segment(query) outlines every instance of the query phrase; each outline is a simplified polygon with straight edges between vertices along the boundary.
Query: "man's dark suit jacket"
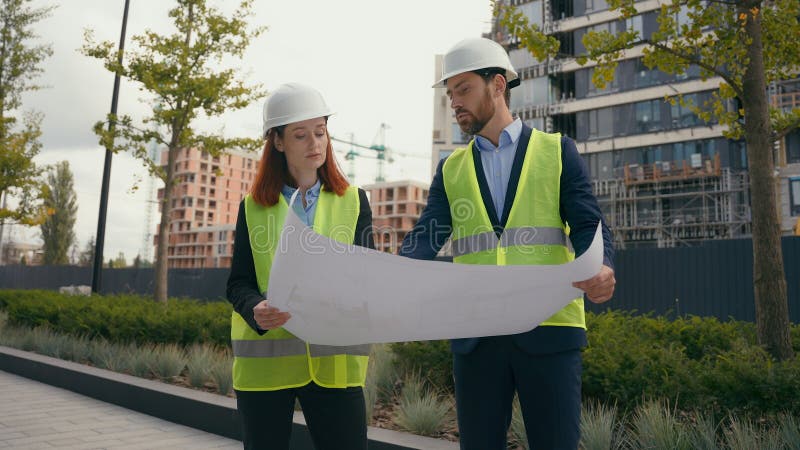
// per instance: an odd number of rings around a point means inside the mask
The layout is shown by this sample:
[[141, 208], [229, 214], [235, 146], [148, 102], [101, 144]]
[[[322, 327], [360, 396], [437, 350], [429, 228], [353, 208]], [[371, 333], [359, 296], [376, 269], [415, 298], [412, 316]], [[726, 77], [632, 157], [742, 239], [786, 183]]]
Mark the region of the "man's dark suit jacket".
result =
[[[591, 244], [598, 222], [603, 218], [590, 184], [587, 168], [577, 149], [573, 140], [562, 136], [562, 171], [560, 179], [560, 214], [563, 221], [569, 224], [570, 232], [569, 237], [577, 256], [586, 251]], [[444, 186], [442, 171], [443, 159], [438, 166], [429, 191], [428, 203], [416, 225], [405, 237], [399, 255], [417, 259], [432, 260], [451, 234], [452, 226], [449, 203]], [[484, 205], [498, 237], [502, 234], [515, 198], [525, 154], [532, 130], [524, 125], [517, 147], [506, 194], [503, 217], [498, 218], [492, 200], [478, 149], [473, 145], [472, 151], [480, 190]], [[586, 345], [586, 334], [582, 328], [549, 326], [543, 326], [514, 336], [514, 342], [529, 354], [547, 354], [580, 348]], [[452, 351], [460, 354], [470, 353], [478, 343], [480, 338], [451, 340]], [[613, 250], [610, 230], [603, 224], [604, 250], [604, 264], [613, 268]], [[536, 301], [535, 295], [531, 295], [531, 301]]]

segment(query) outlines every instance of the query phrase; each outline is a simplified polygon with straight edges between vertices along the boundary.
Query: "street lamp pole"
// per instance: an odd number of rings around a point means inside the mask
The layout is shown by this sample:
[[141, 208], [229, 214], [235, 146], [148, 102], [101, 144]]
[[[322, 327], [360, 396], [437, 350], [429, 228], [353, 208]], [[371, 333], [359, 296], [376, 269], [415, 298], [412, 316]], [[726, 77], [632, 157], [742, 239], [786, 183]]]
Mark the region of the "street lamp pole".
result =
[[[104, 169], [102, 182], [100, 203], [96, 239], [96, 245], [93, 265], [92, 288], [92, 293], [99, 293], [101, 282], [101, 273], [103, 261], [104, 240], [108, 200], [112, 155], [111, 148], [107, 147], [105, 154]], [[122, 64], [128, 14], [129, 6], [129, 0], [125, 0], [123, 18], [119, 46], [119, 64]], [[112, 117], [116, 117], [117, 111], [120, 82], [120, 74], [118, 70], [115, 76], [112, 98], [111, 111]], [[111, 119], [108, 125], [109, 130], [113, 129], [115, 125], [115, 120]]]

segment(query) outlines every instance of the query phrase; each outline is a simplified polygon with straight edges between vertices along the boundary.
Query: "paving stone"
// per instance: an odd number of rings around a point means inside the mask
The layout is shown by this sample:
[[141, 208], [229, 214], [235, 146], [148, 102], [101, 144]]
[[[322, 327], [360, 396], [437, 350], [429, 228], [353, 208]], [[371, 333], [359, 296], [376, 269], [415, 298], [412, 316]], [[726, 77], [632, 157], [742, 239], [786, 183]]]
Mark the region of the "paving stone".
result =
[[156, 418], [15, 375], [0, 371], [0, 449], [74, 449], [78, 450], [109, 449], [203, 448], [241, 449], [240, 442]]

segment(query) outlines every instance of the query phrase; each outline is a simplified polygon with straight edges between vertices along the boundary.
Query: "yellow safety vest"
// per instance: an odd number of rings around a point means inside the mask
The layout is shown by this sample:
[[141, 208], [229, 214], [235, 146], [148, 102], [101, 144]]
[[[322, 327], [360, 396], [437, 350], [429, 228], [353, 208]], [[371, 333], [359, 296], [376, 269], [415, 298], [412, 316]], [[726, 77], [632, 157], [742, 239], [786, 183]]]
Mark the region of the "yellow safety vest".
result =
[[[504, 231], [498, 239], [493, 228], [481, 196], [472, 151], [474, 140], [465, 148], [456, 149], [443, 164], [443, 181], [451, 209], [453, 262], [464, 264], [505, 265], [548, 265], [563, 264], [573, 260], [574, 256], [567, 243], [568, 227], [561, 219], [559, 210], [561, 163], [561, 135], [532, 130], [524, 160], [517, 189]], [[561, 326], [586, 328], [583, 298], [578, 297], [557, 313], [539, 325], [543, 326]], [[536, 301], [536, 293], [531, 293], [531, 300]]]
[[[322, 387], [339, 388], [355, 386], [364, 386], [370, 349], [369, 345], [343, 347], [311, 344], [299, 339], [283, 328], [273, 329], [262, 335], [255, 332], [237, 312], [232, 313], [231, 339], [234, 356], [233, 371], [233, 384], [235, 389], [243, 391], [267, 391], [303, 386], [313, 381]], [[248, 194], [244, 201], [248, 231], [259, 290], [263, 293], [267, 292], [270, 270], [288, 209], [288, 205], [282, 195], [275, 206], [264, 206], [257, 204]], [[342, 243], [353, 244], [360, 207], [357, 187], [350, 186], [341, 198], [332, 192], [320, 191], [313, 226], [314, 231]]]

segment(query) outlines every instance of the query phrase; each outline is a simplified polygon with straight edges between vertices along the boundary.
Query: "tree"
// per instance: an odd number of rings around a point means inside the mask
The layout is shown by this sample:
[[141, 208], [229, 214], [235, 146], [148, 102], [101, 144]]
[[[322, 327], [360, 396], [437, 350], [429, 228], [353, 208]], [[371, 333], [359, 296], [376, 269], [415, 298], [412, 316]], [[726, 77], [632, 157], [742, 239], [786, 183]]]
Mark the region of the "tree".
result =
[[127, 267], [127, 262], [123, 252], [120, 251], [117, 257], [113, 259], [109, 259], [108, 266], [110, 268], [123, 268]]
[[[215, 157], [231, 148], [254, 149], [261, 145], [260, 140], [241, 138], [226, 138], [218, 134], [204, 134], [192, 128], [193, 121], [201, 114], [210, 117], [218, 116], [227, 111], [243, 108], [264, 95], [259, 85], [248, 86], [236, 76], [239, 68], [219, 69], [221, 62], [230, 56], [241, 58], [251, 39], [261, 34], [263, 28], [248, 29], [246, 20], [251, 14], [252, 0], [242, 0], [232, 17], [227, 17], [214, 8], [207, 6], [206, 0], [178, 0], [177, 6], [168, 13], [177, 31], [167, 36], [148, 31], [132, 39], [137, 48], [126, 54], [127, 62], [119, 63], [119, 55], [112, 42], [95, 43], [89, 31], [82, 51], [85, 55], [102, 60], [107, 69], [139, 84], [141, 89], [152, 96], [152, 112], [138, 125], [130, 116], [106, 117], [112, 125], [108, 131], [101, 121], [94, 128], [100, 139], [101, 144], [115, 152], [128, 151], [143, 162], [153, 176], [159, 177], [165, 184], [158, 235], [155, 277], [155, 299], [165, 303], [167, 296], [167, 254], [172, 188], [177, 180], [175, 173], [175, 160], [180, 149], [201, 148]], [[151, 141], [167, 148], [167, 164], [162, 167], [158, 161], [150, 160], [147, 147]]]
[[132, 267], [139, 269], [140, 268], [149, 268], [153, 266], [151, 262], [142, 258], [138, 253], [137, 255], [134, 259], [132, 265]]
[[80, 254], [78, 264], [83, 267], [87, 267], [92, 265], [94, 260], [95, 250], [95, 239], [93, 235], [88, 242], [84, 250]]
[[[37, 90], [42, 88], [32, 82], [42, 71], [41, 64], [44, 59], [52, 54], [51, 45], [31, 45], [36, 36], [31, 29], [32, 25], [48, 16], [54, 7], [32, 8], [26, 5], [32, 0], [0, 0], [0, 233], [3, 225], [7, 223], [29, 225], [41, 223], [46, 218], [46, 209], [40, 202], [47, 192], [39, 179], [41, 171], [33, 161], [42, 146], [39, 142], [41, 115], [33, 112], [20, 112], [22, 93]], [[14, 197], [17, 203], [14, 207], [8, 207], [8, 197]]]
[[44, 255], [43, 264], [50, 265], [64, 265], [69, 263], [68, 252], [76, 238], [74, 228], [77, 211], [77, 200], [73, 185], [73, 175], [67, 161], [63, 161], [55, 166], [48, 176], [48, 183], [47, 195], [44, 201], [44, 205], [47, 209], [49, 215], [41, 225], [41, 232], [44, 245]]
[[[588, 53], [577, 58], [579, 63], [597, 62], [592, 81], [600, 88], [613, 79], [615, 68], [624, 51], [642, 47], [644, 64], [670, 74], [684, 74], [690, 66], [699, 67], [702, 80], [719, 77], [719, 88], [708, 102], [697, 106], [679, 96], [668, 98], [671, 103], [679, 102], [707, 121], [715, 120], [725, 126], [725, 136], [731, 139], [745, 139], [749, 166], [754, 264], [754, 291], [758, 341], [777, 359], [787, 359], [793, 356], [789, 332], [788, 304], [776, 200], [773, 144], [800, 125], [800, 109], [782, 110], [770, 107], [767, 94], [767, 85], [797, 77], [800, 72], [800, 23], [800, 3], [795, 0], [669, 0], [661, 5], [658, 17], [659, 30], [650, 37], [641, 36], [635, 29], [614, 34], [607, 31], [590, 31], [582, 38]], [[501, 23], [530, 51], [540, 58], [554, 55], [559, 47], [554, 38], [544, 35], [536, 25], [530, 25], [523, 14], [496, 2], [495, 7]], [[636, 1], [632, 0], [609, 0], [609, 9], [619, 12], [621, 18], [627, 19], [638, 14]]]

